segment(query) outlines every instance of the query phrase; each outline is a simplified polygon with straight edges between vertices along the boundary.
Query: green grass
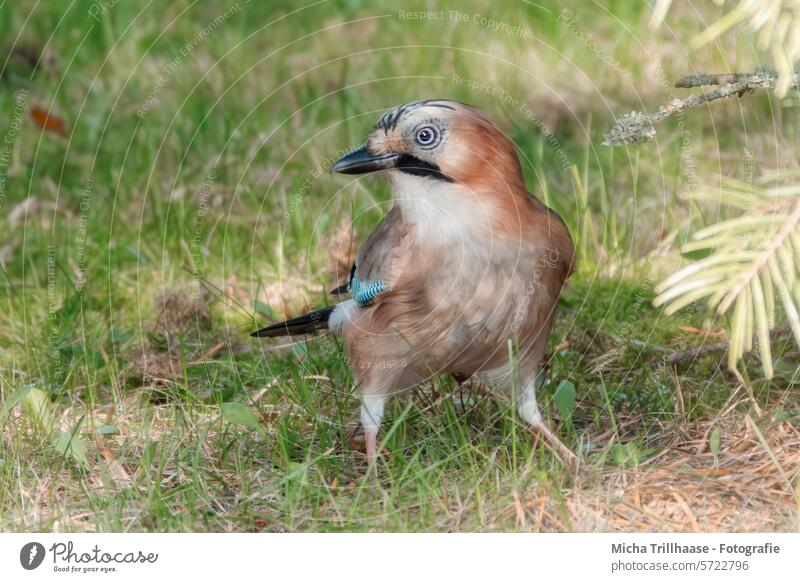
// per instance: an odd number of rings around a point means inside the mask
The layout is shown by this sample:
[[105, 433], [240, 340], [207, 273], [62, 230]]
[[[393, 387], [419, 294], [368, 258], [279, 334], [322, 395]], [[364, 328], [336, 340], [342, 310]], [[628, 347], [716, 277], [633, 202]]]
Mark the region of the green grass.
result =
[[[704, 341], [680, 326], [702, 326], [708, 315], [698, 308], [668, 318], [651, 305], [653, 285], [680, 263], [676, 248], [698, 224], [714, 220], [714, 208], [697, 208], [680, 196], [696, 180], [746, 173], [744, 147], [751, 151], [753, 171], [770, 169], [784, 153], [769, 137], [777, 117], [789, 143], [800, 129], [796, 107], [749, 96], [741, 113], [729, 106], [686, 114], [691, 159], [686, 158], [677, 124], [663, 128], [658, 142], [638, 149], [612, 150], [599, 145], [615, 114], [660, 104], [668, 97], [652, 76], [658, 62], [670, 81], [692, 70], [752, 69], [754, 54], [744, 44], [733, 67], [730, 54], [702, 53], [685, 62], [675, 57], [701, 25], [674, 13], [671, 31], [647, 32], [648, 9], [614, 1], [605, 8], [572, 2], [578, 25], [630, 74], [626, 81], [558, 19], [561, 4], [494, 3], [482, 0], [445, 6], [445, 20], [400, 19], [397, 10], [425, 10], [426, 3], [333, 1], [300, 9], [290, 2], [163, 2], [118, 3], [94, 19], [102, 3], [0, 4], [0, 35], [10, 43], [46, 49], [47, 60], [35, 75], [22, 63], [10, 63], [0, 81], [0, 143], [14, 131], [0, 204], [0, 397], [0, 529], [58, 531], [391, 531], [587, 529], [573, 512], [576, 491], [604, 491], [610, 476], [637, 466], [674, 446], [677, 435], [720, 415], [735, 385], [715, 354], [673, 369], [664, 360], [665, 350], [684, 349]], [[440, 379], [391, 404], [381, 435], [385, 455], [369, 472], [354, 436], [358, 405], [340, 343], [325, 336], [289, 344], [248, 338], [261, 322], [331, 300], [323, 292], [336, 284], [330, 251], [344, 224], [351, 224], [359, 243], [386, 211], [390, 193], [380, 179], [353, 184], [326, 171], [339, 152], [358, 144], [382, 110], [424, 96], [464, 100], [486, 109], [518, 145], [530, 189], [565, 217], [579, 249], [579, 267], [563, 296], [552, 344], [571, 343], [554, 356], [540, 392], [543, 408], [590, 472], [576, 482], [551, 453], [528, 435], [503, 397], [486, 388]], [[786, 341], [775, 349], [788, 371], [771, 382], [759, 380], [757, 359], [748, 363], [756, 401], [770, 414], [797, 421], [796, 350]], [[67, 138], [40, 130], [25, 111], [15, 115], [16, 99], [50, 109], [67, 123]], [[510, 37], [472, 22], [454, 24], [446, 10], [483, 15], [524, 28], [528, 38]], [[226, 421], [220, 406], [240, 402], [255, 414], [257, 426]], [[577, 402], [568, 419], [554, 394], [571, 383]], [[487, 83], [476, 89], [454, 81], [454, 77]]]

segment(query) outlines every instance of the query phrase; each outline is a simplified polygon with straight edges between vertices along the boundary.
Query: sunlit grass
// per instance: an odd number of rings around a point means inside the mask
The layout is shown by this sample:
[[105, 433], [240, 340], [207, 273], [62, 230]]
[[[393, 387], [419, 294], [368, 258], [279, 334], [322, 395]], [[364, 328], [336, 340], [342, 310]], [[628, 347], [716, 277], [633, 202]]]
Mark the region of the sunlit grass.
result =
[[[646, 31], [647, 11], [614, 2], [609, 9], [575, 3], [577, 28], [566, 27], [557, 7], [479, 1], [451, 8], [519, 25], [531, 34], [527, 39], [507, 37], [476, 24], [400, 19], [396, 3], [327, 2], [268, 24], [298, 7], [252, 2], [232, 14], [173, 67], [168, 65], [228, 4], [162, 1], [140, 14], [136, 3], [119, 3], [95, 21], [88, 1], [69, 9], [26, 2], [0, 8], [2, 38], [43, 46], [57, 56], [32, 77], [24, 67], [0, 78], [0, 142], [20, 91], [67, 122], [67, 138], [42, 131], [26, 116], [14, 143], [0, 214], [0, 395], [0, 527], [4, 530], [110, 531], [509, 530], [680, 529], [670, 515], [653, 521], [653, 506], [626, 524], [616, 522], [619, 498], [629, 504], [628, 472], [656, 476], [662, 462], [686, 450], [676, 434], [704, 442], [713, 423], [723, 424], [721, 463], [736, 461], [724, 452], [741, 426], [716, 416], [728, 406], [749, 411], [751, 401], [728, 401], [735, 384], [719, 367], [719, 353], [675, 367], [664, 364], [665, 353], [716, 340], [681, 328], [701, 327], [706, 314], [691, 310], [670, 319], [652, 305], [654, 282], [681, 260], [670, 241], [681, 241], [697, 209], [678, 198], [688, 182], [679, 129], [643, 149], [615, 151], [598, 146], [613, 115], [665, 97], [652, 72], [659, 61], [670, 79], [692, 66], [724, 67], [721, 55], [697, 55], [698, 63], [677, 63], [675, 41]], [[488, 387], [439, 379], [390, 405], [382, 434], [383, 456], [376, 469], [368, 473], [357, 429], [357, 397], [338, 341], [327, 336], [291, 341], [259, 341], [247, 337], [258, 323], [331, 301], [325, 292], [336, 284], [335, 241], [350, 224], [359, 243], [387, 210], [389, 188], [377, 178], [351, 183], [326, 171], [337, 153], [359, 143], [382, 109], [422, 97], [449, 97], [486, 108], [518, 146], [530, 190], [563, 215], [579, 248], [579, 268], [563, 296], [551, 346], [557, 347], [540, 391], [543, 409], [567, 444], [579, 454], [584, 472], [575, 479], [516, 419], [506, 399]], [[740, 136], [768, 132], [776, 105], [756, 98], [742, 117], [694, 114], [690, 152], [696, 174], [740, 173]], [[753, 384], [766, 431], [773, 417], [797, 425], [796, 380], [788, 370], [796, 357], [789, 342], [774, 351], [783, 358], [783, 375]], [[725, 522], [733, 529], [789, 528], [791, 512], [764, 497], [759, 521], [744, 513]], [[631, 74], [627, 80], [605, 65], [575, 31], [594, 31], [599, 43]], [[221, 405], [239, 402], [255, 415], [257, 428], [225, 419]], [[751, 164], [774, 163], [776, 144], [751, 143]], [[575, 386], [576, 403], [567, 418], [554, 395], [565, 382]], [[29, 400], [43, 393], [52, 416], [42, 420]], [[164, 80], [150, 109], [137, 116], [162, 76]], [[781, 111], [787, 131], [796, 131], [796, 113]], [[71, 443], [58, 449], [53, 439], [63, 432]], [[454, 82], [455, 77], [486, 83], [482, 88]], [[71, 446], [74, 441], [86, 449], [85, 462]], [[401, 8], [412, 12], [428, 6], [420, 1]], [[499, 86], [512, 101], [491, 94]]]

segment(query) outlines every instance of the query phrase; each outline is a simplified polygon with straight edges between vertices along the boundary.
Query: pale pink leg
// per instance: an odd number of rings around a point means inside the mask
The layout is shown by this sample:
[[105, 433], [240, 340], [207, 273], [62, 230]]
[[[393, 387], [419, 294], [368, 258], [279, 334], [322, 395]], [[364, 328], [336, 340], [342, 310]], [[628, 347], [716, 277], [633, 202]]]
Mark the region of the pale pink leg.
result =
[[549, 428], [542, 417], [537, 404], [535, 394], [535, 379], [525, 383], [522, 391], [517, 398], [517, 409], [518, 413], [529, 425], [532, 430], [543, 438], [544, 443], [553, 451], [560, 456], [563, 461], [574, 470], [577, 468], [577, 457]]
[[564, 463], [574, 469], [577, 465], [577, 457], [547, 426], [541, 417], [537, 423], [531, 423], [531, 430], [541, 436], [548, 447], [559, 455]]
[[366, 455], [368, 463], [371, 464], [375, 461], [377, 454], [377, 435], [375, 432], [365, 431]]

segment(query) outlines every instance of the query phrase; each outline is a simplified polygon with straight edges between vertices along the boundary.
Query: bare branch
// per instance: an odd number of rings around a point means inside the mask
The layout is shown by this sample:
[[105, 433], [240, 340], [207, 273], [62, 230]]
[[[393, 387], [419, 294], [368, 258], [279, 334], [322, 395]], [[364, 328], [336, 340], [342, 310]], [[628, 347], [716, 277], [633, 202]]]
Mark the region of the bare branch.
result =
[[[710, 353], [726, 351], [730, 346], [729, 341], [726, 340], [695, 347], [680, 351], [671, 352], [667, 359], [670, 364], [678, 364], [688, 360], [693, 361]], [[791, 327], [789, 323], [785, 322], [769, 331], [771, 336], [780, 335], [791, 331]]]
[[[690, 75], [680, 79], [675, 86], [679, 88], [688, 88], [714, 85], [720, 87], [707, 92], [691, 95], [683, 100], [677, 98], [662, 106], [654, 113], [633, 112], [620, 117], [614, 127], [606, 133], [603, 145], [614, 146], [645, 143], [656, 136], [655, 125], [688, 108], [698, 106], [716, 100], [736, 96], [740, 97], [749, 92], [766, 89], [774, 89], [778, 80], [778, 73], [770, 67], [761, 67], [753, 73], [745, 74], [738, 73], [713, 75], [709, 74]], [[795, 73], [792, 83], [792, 88], [796, 89], [800, 88], [800, 69]]]

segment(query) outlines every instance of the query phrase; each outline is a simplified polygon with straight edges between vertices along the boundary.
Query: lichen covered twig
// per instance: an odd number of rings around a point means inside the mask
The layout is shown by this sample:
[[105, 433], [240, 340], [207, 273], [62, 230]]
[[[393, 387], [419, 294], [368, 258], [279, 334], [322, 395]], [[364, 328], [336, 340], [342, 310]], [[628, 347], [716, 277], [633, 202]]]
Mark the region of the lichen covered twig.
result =
[[[655, 125], [688, 108], [698, 106], [716, 100], [736, 96], [763, 89], [774, 89], [778, 80], [778, 73], [770, 67], [763, 67], [750, 74], [699, 74], [683, 77], [676, 84], [676, 88], [688, 88], [715, 85], [719, 88], [707, 92], [691, 95], [683, 100], [677, 98], [662, 106], [653, 114], [634, 112], [621, 116], [614, 127], [606, 133], [603, 145], [614, 146], [645, 143], [656, 136]], [[792, 88], [796, 89], [800, 88], [800, 70], [795, 73], [792, 83]]]

